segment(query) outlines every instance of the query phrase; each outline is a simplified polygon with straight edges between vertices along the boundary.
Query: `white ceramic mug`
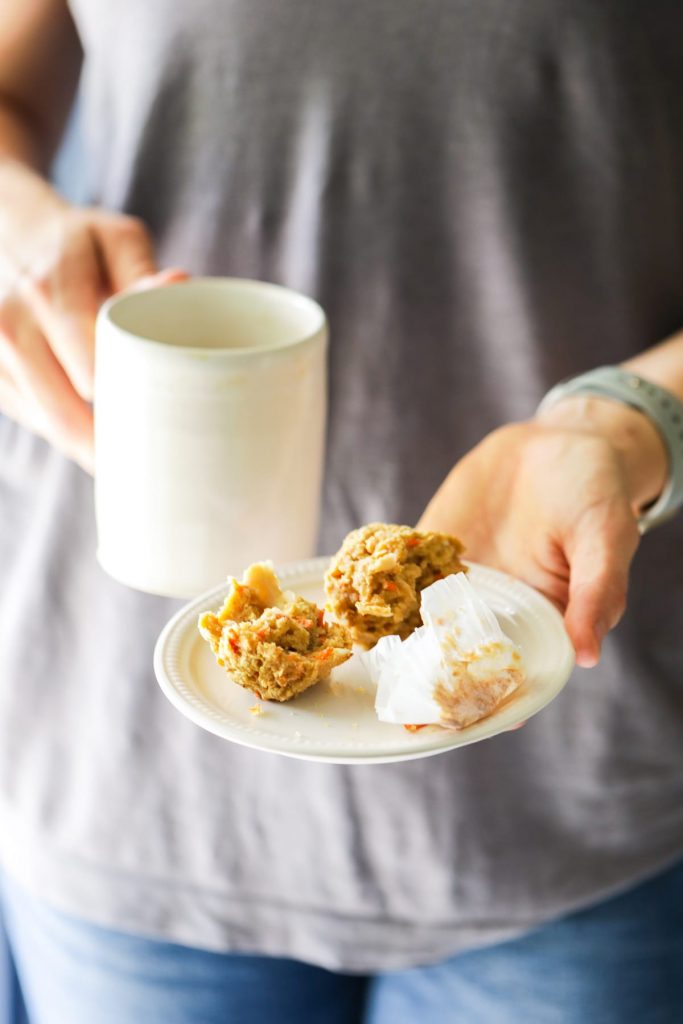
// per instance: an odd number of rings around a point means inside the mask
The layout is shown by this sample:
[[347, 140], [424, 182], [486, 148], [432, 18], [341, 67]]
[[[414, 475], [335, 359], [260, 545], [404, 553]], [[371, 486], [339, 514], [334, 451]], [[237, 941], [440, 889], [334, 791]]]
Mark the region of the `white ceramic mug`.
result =
[[318, 523], [325, 433], [327, 324], [323, 310], [313, 300], [275, 285], [241, 279], [201, 278], [114, 297], [101, 308], [97, 323], [95, 389], [95, 491], [99, 562], [112, 577], [137, 589], [172, 597], [192, 597], [256, 560], [271, 559], [277, 563], [304, 558], [314, 554]]

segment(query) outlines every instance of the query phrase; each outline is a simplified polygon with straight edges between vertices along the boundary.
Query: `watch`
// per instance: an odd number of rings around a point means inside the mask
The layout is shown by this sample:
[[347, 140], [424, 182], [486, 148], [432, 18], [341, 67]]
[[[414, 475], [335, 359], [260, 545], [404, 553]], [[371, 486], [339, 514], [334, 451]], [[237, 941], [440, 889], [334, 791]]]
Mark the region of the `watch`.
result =
[[565, 398], [585, 394], [610, 399], [631, 407], [645, 414], [657, 428], [663, 438], [669, 459], [669, 477], [661, 494], [651, 505], [642, 511], [638, 518], [639, 530], [643, 533], [673, 515], [683, 504], [683, 403], [672, 393], [635, 373], [612, 366], [604, 366], [566, 380], [553, 387], [540, 402], [537, 412], [546, 410]]

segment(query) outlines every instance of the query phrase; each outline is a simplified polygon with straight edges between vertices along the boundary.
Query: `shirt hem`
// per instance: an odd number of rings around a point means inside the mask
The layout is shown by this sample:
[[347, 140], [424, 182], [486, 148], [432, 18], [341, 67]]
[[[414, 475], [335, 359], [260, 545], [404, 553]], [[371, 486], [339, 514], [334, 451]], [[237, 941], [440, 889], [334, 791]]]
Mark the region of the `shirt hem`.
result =
[[534, 914], [502, 920], [457, 920], [441, 923], [367, 917], [334, 909], [325, 911], [235, 895], [180, 882], [157, 882], [151, 886], [146, 878], [117, 868], [84, 863], [80, 858], [52, 850], [43, 842], [16, 841], [17, 833], [1, 827], [0, 860], [7, 875], [36, 898], [70, 916], [107, 929], [216, 952], [231, 952], [291, 958], [332, 970], [363, 974], [407, 969], [441, 961], [465, 951], [512, 940], [560, 918], [616, 896], [671, 867], [683, 858], [683, 847], [663, 849], [617, 873], [610, 883], [582, 889]]

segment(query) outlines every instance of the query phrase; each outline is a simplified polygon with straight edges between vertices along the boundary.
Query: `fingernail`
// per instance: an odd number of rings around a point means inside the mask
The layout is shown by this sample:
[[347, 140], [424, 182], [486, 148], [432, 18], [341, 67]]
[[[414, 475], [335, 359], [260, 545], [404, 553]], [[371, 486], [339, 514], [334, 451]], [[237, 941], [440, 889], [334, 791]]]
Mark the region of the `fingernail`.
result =
[[599, 661], [599, 654], [582, 652], [577, 652], [576, 663], [579, 667], [589, 669], [595, 667]]
[[607, 625], [600, 621], [594, 627], [594, 644], [577, 651], [577, 666], [585, 668], [591, 668], [596, 666], [600, 659], [602, 642], [608, 630]]
[[146, 275], [137, 280], [127, 291], [139, 291], [146, 290], [171, 284], [181, 283], [189, 279], [189, 274], [181, 269], [177, 268], [169, 268]]
[[159, 283], [167, 284], [180, 283], [189, 280], [190, 276], [186, 271], [181, 268], [166, 268], [161, 270], [153, 276], [153, 280]]

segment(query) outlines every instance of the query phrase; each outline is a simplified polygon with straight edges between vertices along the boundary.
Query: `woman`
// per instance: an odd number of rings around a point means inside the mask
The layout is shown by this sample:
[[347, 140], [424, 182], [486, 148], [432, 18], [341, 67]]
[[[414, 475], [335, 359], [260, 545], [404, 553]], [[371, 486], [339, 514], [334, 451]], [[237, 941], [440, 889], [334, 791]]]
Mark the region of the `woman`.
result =
[[[648, 536], [632, 569], [640, 514], [673, 482], [670, 511], [680, 503], [675, 427], [654, 408], [635, 410], [617, 373], [607, 397], [566, 396], [537, 418], [533, 411], [549, 386], [594, 367], [624, 363], [674, 411], [683, 396], [683, 342], [674, 335], [683, 323], [681, 12], [665, 0], [650, 5], [530, 0], [520, 4], [373, 0], [356, 5], [201, 0], [192, 6], [73, 0], [34, 0], [0, 15], [2, 310], [2, 680], [0, 716], [0, 833], [8, 930], [35, 1021], [373, 1021], [671, 1021], [683, 1011], [683, 994], [672, 960], [680, 955], [683, 834], [683, 702], [675, 605], [681, 594], [681, 519]], [[90, 470], [93, 319], [101, 298], [176, 265], [191, 273], [237, 274], [277, 281], [316, 296], [333, 324], [330, 430], [322, 550], [332, 551], [348, 529], [371, 520], [414, 521], [433, 493], [421, 523], [462, 535], [471, 556], [524, 578], [560, 603], [582, 667], [559, 700], [520, 732], [423, 762], [362, 768], [306, 764], [237, 748], [205, 735], [166, 706], [151, 676], [151, 643], [175, 606], [114, 584], [95, 565]], [[40, 178], [60, 134], [81, 68], [91, 208], [69, 208]], [[631, 571], [628, 617], [608, 639], [622, 612]]]

